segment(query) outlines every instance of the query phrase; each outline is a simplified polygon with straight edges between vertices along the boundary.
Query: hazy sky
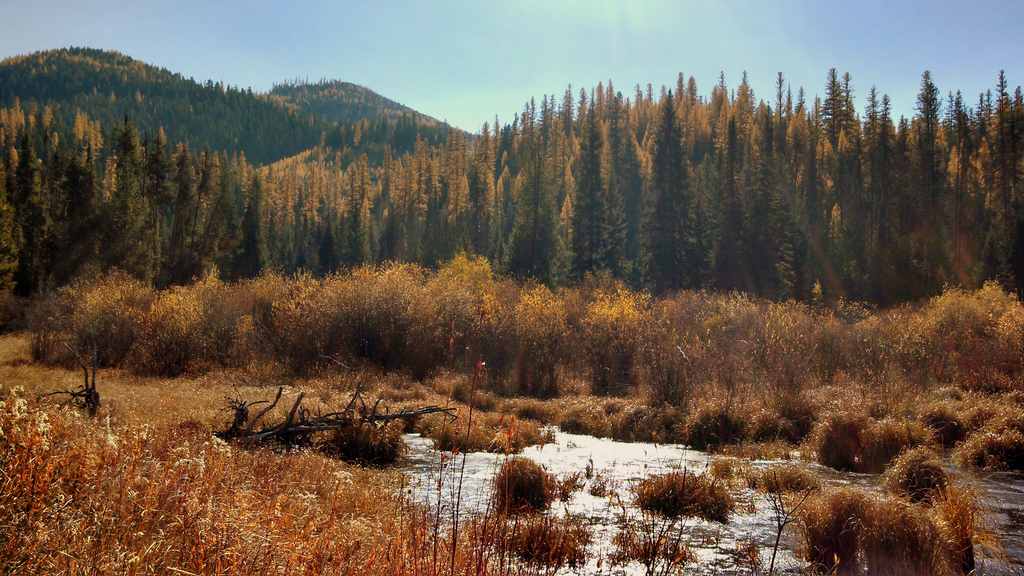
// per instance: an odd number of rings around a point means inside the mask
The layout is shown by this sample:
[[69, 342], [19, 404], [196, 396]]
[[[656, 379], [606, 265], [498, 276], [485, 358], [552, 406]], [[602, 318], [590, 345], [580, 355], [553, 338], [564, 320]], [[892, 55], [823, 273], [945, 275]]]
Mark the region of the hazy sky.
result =
[[704, 95], [724, 70], [728, 84], [735, 87], [745, 69], [758, 97], [772, 98], [775, 73], [782, 70], [794, 85], [820, 94], [828, 67], [851, 72], [859, 109], [871, 84], [891, 95], [897, 113], [911, 113], [921, 72], [929, 68], [942, 93], [961, 88], [972, 103], [1003, 67], [1014, 87], [1024, 79], [1024, 1], [938, 0], [913, 3], [874, 1], [645, 1], [615, 2], [599, 0], [422, 1], [270, 2], [103, 0], [70, 1], [0, 0], [0, 57], [71, 45], [113, 49], [200, 80], [213, 79], [262, 90], [285, 78], [338, 78], [362, 84], [406, 105], [473, 131], [496, 114], [506, 121], [532, 96], [562, 93], [567, 84], [589, 87], [609, 77], [628, 96], [636, 83], [673, 84], [678, 71], [695, 77]]

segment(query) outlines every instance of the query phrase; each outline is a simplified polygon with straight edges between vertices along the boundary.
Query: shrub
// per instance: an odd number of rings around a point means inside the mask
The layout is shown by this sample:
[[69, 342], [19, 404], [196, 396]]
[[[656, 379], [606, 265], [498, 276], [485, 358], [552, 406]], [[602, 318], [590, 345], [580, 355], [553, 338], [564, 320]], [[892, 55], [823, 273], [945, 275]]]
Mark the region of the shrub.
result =
[[139, 338], [132, 363], [135, 368], [144, 373], [165, 376], [177, 376], [185, 371], [189, 363], [201, 355], [202, 339], [199, 333], [203, 309], [196, 290], [190, 287], [178, 287], [158, 293], [146, 314], [141, 320], [139, 330]]
[[583, 518], [573, 516], [562, 518], [546, 515], [530, 515], [525, 517], [517, 518], [509, 536], [508, 546], [515, 555], [528, 564], [543, 568], [546, 573], [555, 573], [564, 567], [575, 569], [583, 566], [586, 562], [586, 552], [591, 540], [591, 535], [586, 522]]
[[613, 291], [600, 291], [586, 309], [580, 336], [590, 377], [592, 393], [601, 395], [625, 393], [634, 383], [634, 370], [641, 333], [641, 328], [645, 320], [648, 296], [620, 288]]
[[884, 483], [889, 492], [908, 498], [913, 502], [930, 501], [936, 493], [948, 485], [949, 479], [938, 457], [931, 449], [923, 447], [909, 450], [904, 452], [895, 459], [885, 474]]
[[525, 458], [515, 457], [505, 461], [493, 481], [494, 493], [494, 502], [497, 510], [504, 513], [515, 513], [546, 510], [556, 497], [557, 482], [553, 476], [533, 461]]
[[747, 423], [738, 416], [731, 406], [721, 403], [712, 403], [701, 407], [687, 424], [685, 437], [688, 444], [697, 450], [704, 450], [726, 444], [733, 444], [743, 441], [747, 436]]
[[647, 388], [650, 403], [654, 405], [665, 404], [685, 409], [690, 402], [694, 390], [702, 376], [706, 352], [703, 342], [698, 338], [684, 339], [671, 324], [664, 321], [652, 321], [646, 332], [641, 351], [643, 365], [640, 371]]
[[557, 368], [564, 351], [562, 347], [566, 342], [566, 316], [563, 304], [548, 288], [538, 285], [524, 292], [516, 306], [515, 313], [515, 335], [517, 339], [516, 370], [516, 391], [522, 394], [538, 397], [552, 397], [558, 394]]
[[695, 474], [684, 470], [648, 477], [636, 484], [633, 488], [636, 505], [643, 510], [655, 513], [668, 518], [693, 517], [723, 523], [727, 522], [735, 504], [725, 485], [704, 474]]
[[75, 361], [65, 343], [78, 353], [87, 356], [95, 352], [100, 367], [118, 366], [125, 360], [137, 340], [141, 318], [153, 297], [153, 290], [126, 274], [113, 273], [98, 280], [82, 280], [62, 289], [54, 296], [39, 303], [39, 308], [30, 315], [30, 329], [33, 333], [33, 350], [35, 359], [46, 362], [67, 363]]
[[26, 303], [16, 296], [12, 290], [0, 290], [0, 333], [9, 332], [25, 328], [26, 314]]

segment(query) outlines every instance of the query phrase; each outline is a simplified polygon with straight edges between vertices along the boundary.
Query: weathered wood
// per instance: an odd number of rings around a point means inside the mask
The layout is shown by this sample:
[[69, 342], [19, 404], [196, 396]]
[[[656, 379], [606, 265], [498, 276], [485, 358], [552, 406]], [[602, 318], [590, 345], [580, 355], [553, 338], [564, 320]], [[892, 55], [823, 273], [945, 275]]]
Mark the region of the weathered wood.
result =
[[[67, 400], [61, 403], [62, 406], [72, 404], [84, 408], [90, 416], [95, 416], [101, 405], [101, 399], [96, 386], [96, 379], [98, 359], [98, 355], [95, 348], [91, 355], [91, 363], [87, 363], [80, 351], [65, 342], [65, 345], [74, 356], [83, 372], [83, 384], [81, 388], [73, 390], [60, 390], [41, 395], [38, 399], [61, 395], [70, 396]], [[91, 369], [91, 381], [90, 378], [90, 367]]]
[[[342, 411], [312, 416], [302, 405], [305, 393], [299, 392], [283, 422], [266, 426], [254, 432], [255, 424], [280, 402], [284, 387], [279, 387], [273, 402], [265, 400], [253, 402], [229, 398], [229, 407], [234, 410], [235, 417], [228, 430], [216, 433], [219, 437], [245, 443], [259, 443], [274, 441], [287, 445], [300, 444], [312, 434], [344, 429], [354, 426], [382, 426], [397, 420], [410, 420], [432, 414], [442, 413], [451, 419], [455, 418], [455, 409], [433, 405], [395, 412], [386, 411], [380, 413], [381, 399], [377, 399], [369, 408], [362, 396], [361, 386], [357, 388]], [[253, 405], [268, 403], [270, 404], [249, 421], [248, 411]]]

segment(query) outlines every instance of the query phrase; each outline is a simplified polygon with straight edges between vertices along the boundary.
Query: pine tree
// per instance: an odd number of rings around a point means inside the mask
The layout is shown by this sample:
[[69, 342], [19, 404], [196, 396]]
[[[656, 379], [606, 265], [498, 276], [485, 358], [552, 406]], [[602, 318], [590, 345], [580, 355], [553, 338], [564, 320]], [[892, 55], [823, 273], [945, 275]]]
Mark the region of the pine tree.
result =
[[554, 168], [553, 151], [544, 145], [543, 133], [548, 126], [535, 124], [532, 106], [529, 106], [524, 119], [524, 135], [527, 151], [517, 183], [519, 188], [515, 222], [511, 237], [508, 255], [507, 271], [518, 278], [533, 278], [548, 284], [555, 284], [560, 273], [562, 249], [559, 238], [559, 215], [554, 194], [555, 182], [559, 175], [551, 173]]
[[116, 171], [116, 184], [107, 207], [104, 230], [104, 263], [107, 268], [119, 268], [140, 279], [151, 282], [154, 278], [158, 261], [154, 250], [156, 241], [153, 236], [156, 232], [153, 220], [154, 211], [149, 200], [143, 193], [144, 161], [137, 130], [126, 118], [115, 137]]
[[647, 218], [646, 273], [648, 284], [657, 294], [686, 287], [692, 284], [693, 274], [688, 257], [693, 252], [689, 216], [691, 201], [689, 192], [680, 131], [676, 116], [672, 93], [668, 92], [660, 107], [660, 120], [657, 127], [652, 164], [651, 192], [653, 203], [653, 210]]
[[251, 180], [248, 203], [245, 212], [242, 225], [242, 237], [241, 244], [234, 268], [236, 275], [241, 278], [255, 278], [263, 272], [267, 261], [267, 252], [262, 222], [263, 214], [263, 198], [262, 185], [258, 175], [254, 175]]
[[49, 235], [50, 223], [43, 203], [39, 161], [27, 130], [23, 135], [18, 157], [16, 176], [15, 212], [17, 221], [17, 228], [21, 237], [18, 268], [15, 277], [15, 288], [19, 295], [28, 296], [44, 288], [47, 274], [47, 263], [45, 259], [45, 244]]
[[607, 143], [604, 148], [603, 160], [604, 168], [606, 220], [605, 247], [601, 266], [617, 277], [623, 277], [626, 269], [627, 216], [625, 195], [635, 183], [626, 163], [627, 133], [625, 135], [623, 101], [621, 93], [617, 93], [609, 102], [607, 136]]
[[358, 266], [371, 261], [368, 226], [369, 215], [368, 200], [369, 179], [366, 155], [362, 156], [356, 165], [349, 169], [350, 181], [347, 215], [344, 257], [345, 264], [349, 266]]
[[5, 173], [4, 162], [0, 162], [0, 290], [7, 291], [14, 287], [14, 279], [19, 260], [18, 255], [17, 230], [14, 207], [9, 198], [6, 186], [7, 179]]
[[597, 271], [603, 263], [603, 257], [607, 250], [607, 210], [601, 172], [602, 140], [597, 123], [595, 107], [591, 106], [587, 109], [584, 130], [581, 137], [581, 153], [577, 164], [576, 187], [573, 199], [572, 226], [573, 276], [578, 279], [589, 273]]
[[163, 278], [165, 284], [183, 284], [189, 282], [200, 273], [200, 260], [190, 244], [190, 234], [195, 225], [196, 209], [196, 194], [192, 158], [186, 145], [182, 145], [176, 154], [174, 185], [176, 189], [173, 208], [171, 233]]
[[715, 263], [715, 284], [721, 290], [742, 290], [748, 287], [744, 270], [744, 256], [742, 247], [745, 231], [743, 213], [743, 206], [736, 187], [737, 128], [735, 118], [730, 118], [726, 129], [726, 146], [720, 158], [720, 200], [719, 233]]

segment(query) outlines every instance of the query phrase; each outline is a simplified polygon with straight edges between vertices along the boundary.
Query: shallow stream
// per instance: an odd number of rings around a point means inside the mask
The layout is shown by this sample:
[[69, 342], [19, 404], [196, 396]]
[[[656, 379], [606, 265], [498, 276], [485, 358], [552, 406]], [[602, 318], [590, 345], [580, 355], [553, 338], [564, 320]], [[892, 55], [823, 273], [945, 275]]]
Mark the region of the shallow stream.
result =
[[[553, 504], [554, 513], [581, 515], [589, 522], [593, 538], [589, 551], [590, 564], [577, 572], [589, 574], [643, 574], [639, 565], [609, 568], [606, 558], [612, 550], [622, 508], [610, 498], [593, 496], [590, 489], [599, 478], [608, 483], [628, 505], [630, 484], [650, 475], [683, 468], [696, 472], [704, 471], [715, 456], [676, 445], [622, 442], [554, 430], [552, 443], [526, 448], [521, 455], [536, 462], [559, 478], [589, 469], [593, 472], [586, 485], [567, 502]], [[434, 449], [432, 441], [415, 434], [405, 435], [408, 452], [401, 469], [409, 477], [412, 496], [449, 516], [457, 500], [460, 514], [484, 513], [489, 499], [492, 479], [506, 457], [499, 454], [469, 453], [462, 469], [462, 454], [452, 460], [449, 453], [443, 454]], [[684, 525], [687, 543], [699, 559], [699, 565], [687, 566], [687, 574], [748, 574], [750, 569], [739, 561], [739, 550], [747, 544], [755, 543], [764, 562], [770, 557], [775, 534], [775, 521], [767, 502], [746, 487], [734, 488], [738, 506], [726, 525], [689, 519]], [[1005, 558], [979, 557], [979, 574], [1024, 575], [1024, 474], [996, 474], [980, 477], [958, 474], [973, 483], [981, 495], [989, 529], [999, 535], [1005, 549]], [[803, 463], [820, 477], [826, 486], [854, 485], [871, 490], [879, 490], [879, 477], [875, 475], [843, 473], [815, 464]], [[793, 553], [798, 544], [792, 526], [784, 536], [776, 567], [776, 573], [799, 573], [804, 565]], [[753, 467], [775, 466], [779, 461], [751, 461]], [[461, 476], [461, 497], [457, 496]]]

